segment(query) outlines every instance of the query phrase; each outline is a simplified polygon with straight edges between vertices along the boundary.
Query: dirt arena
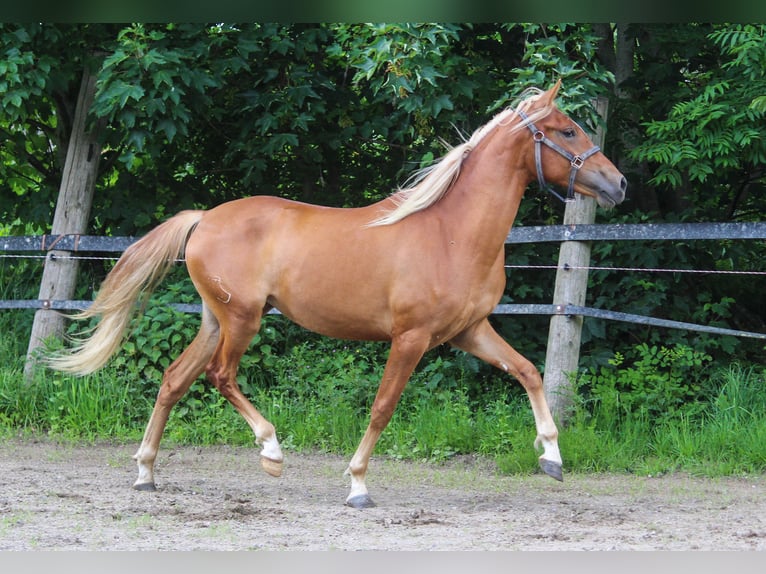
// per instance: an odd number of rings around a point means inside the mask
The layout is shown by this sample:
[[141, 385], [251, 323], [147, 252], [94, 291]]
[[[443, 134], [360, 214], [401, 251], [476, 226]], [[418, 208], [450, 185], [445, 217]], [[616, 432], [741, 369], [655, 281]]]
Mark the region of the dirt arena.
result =
[[137, 445], [76, 446], [25, 440], [0, 441], [0, 470], [5, 478], [0, 485], [0, 550], [728, 550], [766, 550], [766, 476], [706, 479], [685, 476], [567, 475], [563, 484], [544, 476], [498, 476], [491, 462], [473, 457], [460, 457], [443, 464], [423, 464], [373, 457], [367, 485], [378, 507], [361, 511], [343, 506], [350, 482], [343, 475], [348, 460], [334, 455], [287, 453], [284, 475], [276, 480], [261, 471], [256, 448], [164, 446], [156, 466], [157, 493], [135, 492], [131, 487], [137, 470], [131, 457]]

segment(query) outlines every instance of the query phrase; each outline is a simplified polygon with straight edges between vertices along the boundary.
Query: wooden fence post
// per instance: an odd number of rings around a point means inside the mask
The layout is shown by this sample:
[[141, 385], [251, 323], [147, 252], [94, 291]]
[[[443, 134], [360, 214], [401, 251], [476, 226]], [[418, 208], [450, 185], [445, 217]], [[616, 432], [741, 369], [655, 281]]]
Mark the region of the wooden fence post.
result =
[[[561, 424], [566, 424], [573, 402], [573, 389], [571, 377], [576, 375], [578, 367], [583, 316], [553, 315], [550, 321], [549, 333], [544, 370], [544, 391], [553, 416]], [[588, 278], [588, 270], [580, 268], [589, 266], [590, 260], [590, 242], [574, 241], [566, 241], [561, 244], [556, 275], [553, 304], [584, 306], [586, 297]], [[595, 222], [596, 202], [592, 197], [578, 196], [577, 200], [566, 204], [563, 224], [568, 225], [591, 224]], [[599, 98], [594, 103], [597, 111], [605, 123], [607, 116], [608, 102], [607, 98]], [[604, 131], [600, 125], [592, 138], [595, 144], [604, 147]]]
[[[51, 233], [53, 237], [63, 234], [80, 234], [86, 231], [97, 177], [101, 146], [97, 138], [98, 127], [89, 134], [86, 130], [86, 119], [95, 94], [96, 75], [86, 68], [83, 74], [76, 107]], [[46, 259], [38, 298], [44, 301], [72, 299], [76, 287], [77, 261], [66, 257], [68, 252], [51, 249]], [[63, 316], [51, 309], [40, 309], [35, 314], [29, 343], [25, 368], [25, 377], [29, 380], [33, 371], [37, 351], [48, 337], [54, 336], [63, 337], [65, 324]]]

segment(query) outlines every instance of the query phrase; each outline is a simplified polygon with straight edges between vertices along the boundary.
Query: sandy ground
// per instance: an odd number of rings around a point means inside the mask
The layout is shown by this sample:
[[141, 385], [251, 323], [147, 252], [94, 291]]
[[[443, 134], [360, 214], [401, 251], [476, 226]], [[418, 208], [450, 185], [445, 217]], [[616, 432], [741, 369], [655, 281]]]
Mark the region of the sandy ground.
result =
[[0, 550], [555, 550], [766, 550], [766, 477], [703, 479], [685, 476], [567, 475], [563, 484], [544, 476], [499, 476], [491, 462], [473, 457], [462, 457], [443, 464], [424, 464], [373, 457], [367, 483], [378, 507], [360, 511], [343, 506], [349, 483], [343, 475], [348, 460], [331, 455], [287, 453], [284, 476], [274, 479], [261, 471], [256, 448], [204, 447], [164, 447], [156, 467], [157, 493], [135, 492], [131, 487], [137, 471], [131, 457], [136, 445], [71, 446], [45, 442], [9, 440], [0, 442], [0, 470], [5, 478], [0, 485]]

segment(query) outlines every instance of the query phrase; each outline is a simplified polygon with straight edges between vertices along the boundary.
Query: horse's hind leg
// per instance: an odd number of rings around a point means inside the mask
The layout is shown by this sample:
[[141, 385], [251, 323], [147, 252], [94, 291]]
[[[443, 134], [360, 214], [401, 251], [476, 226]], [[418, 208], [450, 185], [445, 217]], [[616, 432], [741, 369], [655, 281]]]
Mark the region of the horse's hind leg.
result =
[[247, 319], [236, 316], [232, 313], [223, 320], [220, 341], [206, 369], [207, 378], [237, 410], [243, 417], [254, 432], [257, 444], [262, 445], [261, 462], [265, 471], [272, 476], [280, 476], [282, 472], [283, 456], [276, 434], [274, 426], [260, 414], [240, 390], [236, 378], [239, 362], [259, 328], [261, 315]]
[[134, 485], [134, 489], [154, 491], [155, 487], [153, 472], [154, 464], [162, 435], [172, 408], [187, 391], [194, 381], [203, 371], [218, 344], [219, 328], [217, 320], [207, 308], [203, 307], [201, 328], [193, 341], [165, 372], [157, 398], [141, 444], [134, 457], [138, 465], [138, 477]]
[[541, 376], [532, 363], [516, 351], [494, 331], [489, 322], [485, 319], [462, 333], [450, 342], [456, 347], [466, 351], [512, 375], [520, 382], [527, 392], [535, 418], [537, 433], [535, 444], [543, 447], [544, 451], [539, 458], [540, 467], [548, 475], [560, 481], [562, 480], [562, 462], [557, 441], [558, 432], [544, 395]]

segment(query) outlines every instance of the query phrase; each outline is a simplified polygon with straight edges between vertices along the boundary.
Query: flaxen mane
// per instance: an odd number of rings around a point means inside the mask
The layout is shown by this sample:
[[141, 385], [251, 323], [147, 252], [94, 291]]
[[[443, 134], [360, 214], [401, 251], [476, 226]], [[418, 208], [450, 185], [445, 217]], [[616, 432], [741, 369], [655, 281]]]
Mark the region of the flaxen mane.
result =
[[[508, 125], [518, 111], [526, 112], [543, 92], [537, 88], [528, 88], [522, 95], [518, 104], [509, 107], [498, 113], [488, 122], [473, 133], [469, 139], [450, 149], [448, 153], [435, 163], [417, 171], [407, 180], [408, 185], [391, 195], [396, 205], [394, 209], [371, 222], [369, 226], [391, 225], [438, 202], [446, 193], [457, 178], [464, 159], [494, 127]], [[511, 133], [523, 127], [528, 123], [547, 116], [553, 108], [546, 107], [538, 110], [531, 114], [526, 121], [518, 123], [511, 128]]]

